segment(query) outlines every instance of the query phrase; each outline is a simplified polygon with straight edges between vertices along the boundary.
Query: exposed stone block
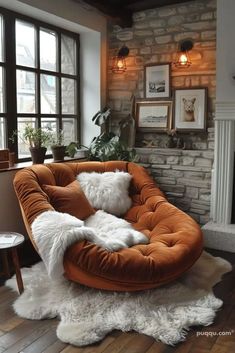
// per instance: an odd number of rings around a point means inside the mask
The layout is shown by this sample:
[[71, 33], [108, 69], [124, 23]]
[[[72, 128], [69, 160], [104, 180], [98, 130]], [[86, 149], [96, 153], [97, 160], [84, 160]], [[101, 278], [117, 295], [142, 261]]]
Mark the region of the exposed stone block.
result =
[[177, 34], [174, 36], [174, 40], [177, 42], [178, 42], [184, 39], [190, 38], [195, 39], [193, 40], [199, 39], [200, 35], [199, 32], [188, 32], [184, 31], [184, 32]]
[[214, 152], [210, 151], [204, 151], [206, 152], [202, 152], [202, 156], [205, 158], [208, 158], [213, 160], [214, 158]]
[[193, 218], [196, 222], [200, 222], [200, 216], [197, 214], [191, 212], [187, 212], [188, 215]]
[[192, 157], [185, 156], [181, 158], [181, 164], [185, 166], [193, 166], [194, 164], [194, 158]]
[[188, 166], [176, 165], [172, 165], [171, 168], [173, 169], [187, 171], [187, 170], [190, 171], [197, 171], [210, 172], [211, 170], [212, 169], [208, 167], [204, 167]]
[[141, 21], [145, 19], [146, 17], [146, 13], [143, 11], [139, 12], [134, 12], [133, 16], [133, 20], [134, 22], [139, 21]]
[[121, 40], [122, 41], [128, 41], [133, 39], [133, 32], [128, 30], [124, 31], [122, 31], [118, 33], [117, 34], [117, 39]]
[[196, 158], [195, 161], [195, 166], [202, 166], [211, 167], [212, 165], [212, 161], [211, 159], [201, 158]]
[[213, 26], [215, 29], [216, 25], [214, 22], [215, 21], [199, 21], [201, 22], [196, 22], [188, 23], [184, 24], [183, 27], [188, 30], [197, 31], [199, 31], [207, 29], [211, 29]]
[[162, 177], [158, 177], [156, 178], [157, 182], [157, 183], [162, 184], [175, 185], [176, 183], [176, 182], [175, 178]]
[[144, 37], [150, 36], [154, 33], [153, 32], [152, 30], [137, 30], [134, 32], [135, 36]]
[[191, 198], [197, 199], [199, 194], [199, 192], [198, 188], [194, 187], [186, 187], [186, 195]]
[[184, 194], [183, 193], [171, 192], [165, 192], [166, 195], [169, 201], [169, 197], [180, 198], [184, 196]]
[[187, 178], [194, 179], [198, 179], [203, 180], [205, 176], [205, 173], [201, 172], [185, 171], [184, 173], [184, 177]]
[[167, 164], [173, 164], [174, 165], [179, 163], [179, 157], [177, 156], [169, 156], [171, 157], [167, 157]]
[[167, 31], [163, 28], [157, 28], [153, 30], [155, 36], [156, 35], [164, 35], [166, 32]]
[[154, 38], [150, 37], [151, 38], [146, 38], [145, 40], [145, 44], [146, 46], [150, 46], [154, 44], [155, 42]]
[[214, 16], [213, 12], [206, 12], [208, 13], [203, 13], [201, 16], [201, 20], [210, 20], [214, 18]]
[[199, 198], [200, 200], [210, 202], [211, 198], [211, 194], [210, 189], [200, 189], [200, 194]]
[[182, 155], [184, 156], [197, 157], [201, 156], [201, 152], [200, 151], [188, 150], [182, 150]]
[[165, 27], [166, 23], [166, 21], [162, 19], [155, 19], [150, 21], [149, 22], [149, 26], [154, 28], [158, 28]]
[[149, 160], [150, 163], [159, 164], [165, 164], [165, 160], [166, 160], [164, 156], [156, 155], [150, 155]]
[[216, 31], [214, 30], [207, 30], [209, 31], [205, 31], [201, 33], [201, 36], [202, 40], [215, 39], [216, 37]]
[[193, 148], [201, 150], [206, 150], [207, 148], [207, 143], [205, 142], [194, 142], [193, 144]]
[[158, 164], [152, 164], [152, 168], [155, 169], [169, 169], [172, 167], [170, 165]]
[[184, 173], [182, 171], [174, 170], [163, 170], [162, 173], [163, 176], [172, 177], [178, 178], [183, 177]]
[[155, 37], [155, 39], [156, 43], [160, 44], [164, 44], [168, 43], [172, 41], [172, 36], [170, 35], [167, 35], [163, 36]]
[[200, 210], [199, 211], [199, 212], [203, 210], [208, 211], [210, 211], [210, 203], [209, 205], [199, 204], [192, 202], [191, 204], [191, 208], [196, 209]]
[[180, 184], [187, 186], [192, 186], [202, 188], [209, 188], [211, 185], [210, 181], [206, 180], [198, 180], [185, 178], [181, 178], [177, 180], [177, 183]]
[[185, 189], [183, 185], [169, 185], [161, 184], [161, 190], [168, 192], [171, 192], [184, 193]]
[[176, 14], [176, 9], [172, 7], [163, 7], [159, 9], [158, 13], [160, 17], [164, 17], [171, 16]]
[[168, 26], [175, 26], [184, 22], [185, 19], [184, 16], [180, 15], [176, 15], [171, 17], [170, 17], [168, 21]]
[[144, 47], [140, 49], [140, 54], [144, 55], [149, 54], [151, 54], [151, 47]]
[[204, 215], [206, 212], [206, 210], [198, 209], [196, 209], [192, 207], [190, 208], [190, 212], [192, 212], [199, 215]]
[[145, 29], [149, 27], [149, 25], [148, 21], [137, 21], [139, 22], [135, 22], [134, 27], [136, 29]]
[[208, 222], [209, 222], [210, 218], [210, 216], [208, 212], [206, 215], [200, 216], [200, 224], [204, 225], [205, 224]]

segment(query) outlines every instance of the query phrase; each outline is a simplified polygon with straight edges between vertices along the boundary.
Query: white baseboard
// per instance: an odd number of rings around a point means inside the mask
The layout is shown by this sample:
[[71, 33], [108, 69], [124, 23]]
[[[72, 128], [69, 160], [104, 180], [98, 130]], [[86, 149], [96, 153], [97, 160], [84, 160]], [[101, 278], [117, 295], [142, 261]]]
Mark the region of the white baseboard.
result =
[[235, 224], [219, 224], [211, 221], [206, 224], [202, 227], [202, 229], [204, 236], [204, 245], [209, 248], [226, 251], [235, 253]]

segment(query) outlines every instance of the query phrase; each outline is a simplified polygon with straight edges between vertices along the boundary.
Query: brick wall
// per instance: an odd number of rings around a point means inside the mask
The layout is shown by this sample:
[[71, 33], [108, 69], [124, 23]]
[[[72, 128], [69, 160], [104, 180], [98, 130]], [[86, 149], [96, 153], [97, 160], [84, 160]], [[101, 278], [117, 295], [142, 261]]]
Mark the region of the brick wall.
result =
[[[147, 165], [161, 187], [166, 193], [171, 202], [190, 214], [203, 225], [209, 218], [210, 200], [211, 170], [213, 162], [214, 136], [215, 89], [216, 83], [215, 75], [216, 69], [216, 0], [196, 0], [185, 4], [181, 4], [143, 11], [134, 13], [133, 21], [133, 27], [123, 29], [117, 26], [110, 27], [109, 37], [109, 63], [108, 86], [108, 103], [113, 111], [113, 130], [117, 125], [118, 121], [130, 112], [130, 99], [133, 93], [136, 98], [144, 98], [144, 64], [173, 62], [178, 49], [178, 43], [183, 39], [190, 38], [194, 41], [194, 46], [190, 53], [192, 64], [190, 68], [184, 69], [177, 69], [172, 65], [171, 81], [172, 91], [176, 88], [191, 88], [201, 86], [208, 88], [207, 132], [203, 133], [187, 133], [178, 135], [191, 143], [193, 150], [163, 149], [168, 138], [167, 134], [147, 133], [141, 133], [137, 132], [136, 143], [139, 147], [143, 146], [143, 140], [152, 142], [157, 148], [147, 148], [138, 149], [141, 162]], [[123, 44], [129, 47], [130, 53], [127, 59], [127, 71], [123, 74], [113, 74], [110, 69], [112, 64], [112, 58]]]
[[[112, 62], [112, 57], [117, 54], [118, 49], [124, 44], [129, 47], [130, 53], [126, 60], [128, 70], [123, 74], [113, 74], [109, 69], [108, 80], [108, 103], [113, 110], [114, 114], [113, 125], [115, 126], [120, 119], [130, 111], [130, 100], [132, 93], [138, 98], [144, 98], [144, 64], [170, 62], [174, 62], [180, 39], [192, 38], [195, 47], [190, 51], [190, 56], [192, 63], [191, 67], [186, 69], [177, 69], [172, 66], [172, 89], [177, 88], [190, 88], [200, 86], [208, 87], [208, 102], [207, 127], [213, 127], [213, 120], [215, 108], [215, 87], [216, 83], [215, 76], [216, 62], [215, 64], [216, 42], [216, 0], [208, 0], [200, 1], [196, 0], [185, 4], [181, 4], [143, 11], [135, 13], [133, 17], [133, 27], [123, 29], [118, 26], [111, 27], [109, 34], [109, 68], [111, 68]], [[166, 135], [160, 134], [141, 134], [137, 133], [137, 144], [141, 145], [142, 139], [155, 141], [156, 145], [160, 147], [164, 147]], [[194, 133], [182, 136], [187, 140], [188, 138], [194, 143], [200, 142], [203, 149], [207, 149], [207, 134]]]

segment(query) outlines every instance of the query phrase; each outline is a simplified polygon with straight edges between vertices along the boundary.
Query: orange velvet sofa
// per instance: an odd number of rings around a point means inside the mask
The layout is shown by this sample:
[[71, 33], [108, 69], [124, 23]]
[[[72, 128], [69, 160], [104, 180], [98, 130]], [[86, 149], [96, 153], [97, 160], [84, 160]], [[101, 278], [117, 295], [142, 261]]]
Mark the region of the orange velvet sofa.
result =
[[65, 186], [75, 180], [77, 175], [82, 172], [100, 172], [120, 170], [126, 171], [132, 175], [132, 180], [129, 192], [132, 202], [132, 206], [124, 217], [135, 229], [140, 231], [149, 237], [149, 244], [145, 245], [141, 244], [115, 252], [110, 252], [92, 243], [85, 241], [75, 243], [67, 249], [64, 258], [64, 267], [65, 275], [68, 279], [91, 287], [108, 290], [123, 291], [134, 291], [153, 288], [167, 283], [177, 278], [190, 268], [199, 257], [203, 247], [202, 232], [196, 222], [189, 216], [168, 202], [163, 194], [144, 168], [134, 163], [121, 161], [110, 161], [108, 162], [57, 163], [43, 165], [34, 165], [17, 172], [14, 181], [14, 185], [21, 209], [24, 221], [30, 238], [32, 242], [31, 225], [34, 220], [40, 213], [53, 209], [48, 197], [42, 189], [43, 184]]

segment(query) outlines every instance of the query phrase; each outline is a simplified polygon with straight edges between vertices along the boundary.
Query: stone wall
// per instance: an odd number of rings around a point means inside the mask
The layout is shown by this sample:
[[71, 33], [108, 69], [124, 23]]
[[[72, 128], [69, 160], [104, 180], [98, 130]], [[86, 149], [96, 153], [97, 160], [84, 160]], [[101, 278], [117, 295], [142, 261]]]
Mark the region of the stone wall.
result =
[[[154, 177], [171, 202], [188, 213], [199, 222], [203, 224], [209, 220], [210, 202], [211, 172], [213, 162], [214, 144], [214, 125], [216, 73], [216, 0], [194, 0], [194, 1], [134, 13], [132, 28], [121, 28], [117, 26], [110, 27], [109, 42], [108, 104], [113, 109], [113, 130], [117, 125], [119, 120], [126, 116], [130, 111], [132, 94], [137, 98], [144, 98], [144, 65], [157, 63], [174, 62], [180, 40], [191, 38], [194, 42], [194, 46], [190, 53], [192, 64], [188, 69], [177, 69], [172, 65], [171, 79], [172, 99], [174, 103], [174, 89], [179, 88], [208, 87], [207, 130], [203, 133], [177, 133], [183, 140], [190, 143], [192, 150], [164, 149], [168, 134], [147, 133], [137, 132], [136, 139], [136, 146], [142, 147], [149, 142], [157, 148], [137, 148], [141, 162], [147, 166]], [[123, 74], [115, 74], [111, 72], [112, 59], [123, 44], [129, 47], [130, 53], [127, 59], [127, 71]]]
[[162, 191], [164, 191], [167, 198], [170, 202], [191, 216], [198, 222], [203, 225], [209, 221], [210, 215], [211, 175], [211, 171], [213, 163], [213, 151], [192, 150], [145, 148], [137, 148], [136, 150], [140, 159], [139, 162], [148, 169], [151, 175], [152, 175]]
[[[192, 63], [191, 67], [184, 69], [177, 69], [172, 65], [171, 83], [172, 89], [172, 96], [175, 88], [191, 88], [201, 86], [208, 88], [208, 104], [207, 127], [213, 127], [213, 120], [215, 108], [215, 73], [216, 65], [215, 61], [216, 43], [216, 0], [197, 0], [184, 4], [179, 4], [135, 13], [133, 19], [133, 27], [123, 29], [118, 26], [111, 27], [109, 35], [109, 63], [108, 86], [108, 104], [113, 109], [114, 115], [113, 123], [114, 129], [119, 120], [130, 112], [130, 99], [133, 93], [136, 98], [144, 98], [144, 64], [156, 63], [173, 62], [177, 52], [179, 43], [182, 39], [191, 38], [194, 43], [194, 47], [190, 52], [190, 56]], [[127, 64], [127, 71], [123, 74], [113, 74], [111, 71], [112, 59], [123, 44], [127, 45], [130, 49], [130, 53], [126, 60]], [[143, 140], [149, 140], [154, 141], [155, 145], [162, 148], [165, 144], [166, 134], [157, 134], [141, 133], [137, 132], [137, 145], [141, 146]], [[208, 137], [207, 133], [183, 134], [184, 139], [189, 139], [193, 143], [201, 142], [204, 150]]]

